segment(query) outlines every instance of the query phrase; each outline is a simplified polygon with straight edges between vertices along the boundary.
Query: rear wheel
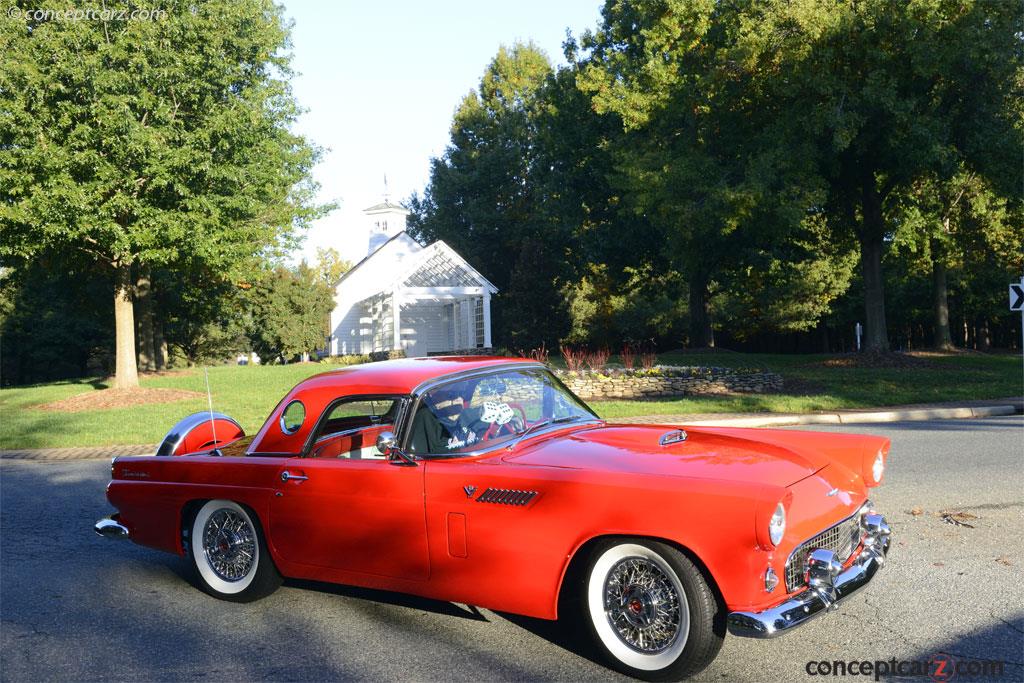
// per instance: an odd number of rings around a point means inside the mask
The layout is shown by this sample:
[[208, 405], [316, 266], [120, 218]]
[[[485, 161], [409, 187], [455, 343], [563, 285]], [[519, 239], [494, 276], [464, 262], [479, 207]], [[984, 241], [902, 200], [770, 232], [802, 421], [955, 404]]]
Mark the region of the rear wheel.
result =
[[256, 516], [237, 503], [226, 500], [207, 501], [198, 511], [190, 527], [189, 559], [201, 588], [214, 597], [235, 602], [249, 602], [269, 595], [280, 586], [282, 579], [269, 554], [264, 536]]
[[699, 570], [682, 552], [666, 544], [644, 540], [618, 539], [603, 542], [595, 548], [583, 573], [579, 608], [589, 640], [611, 667], [631, 676], [647, 680], [677, 680], [694, 675], [710, 664], [720, 649], [725, 634], [715, 627], [718, 606], [713, 593]]

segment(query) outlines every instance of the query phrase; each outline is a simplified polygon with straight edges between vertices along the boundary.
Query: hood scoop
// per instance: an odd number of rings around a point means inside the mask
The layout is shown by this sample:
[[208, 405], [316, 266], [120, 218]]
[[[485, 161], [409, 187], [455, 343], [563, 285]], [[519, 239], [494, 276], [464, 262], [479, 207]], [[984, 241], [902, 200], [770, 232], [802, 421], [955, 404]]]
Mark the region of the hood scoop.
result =
[[658, 442], [660, 446], [664, 447], [685, 441], [688, 437], [686, 430], [678, 429], [667, 432], [660, 437]]

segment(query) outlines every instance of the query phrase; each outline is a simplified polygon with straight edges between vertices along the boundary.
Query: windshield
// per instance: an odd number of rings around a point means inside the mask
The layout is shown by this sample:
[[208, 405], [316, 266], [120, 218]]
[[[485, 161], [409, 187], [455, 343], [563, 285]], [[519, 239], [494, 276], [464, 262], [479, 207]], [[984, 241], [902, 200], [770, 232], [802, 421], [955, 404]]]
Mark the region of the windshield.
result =
[[459, 380], [433, 388], [424, 394], [414, 417], [409, 445], [410, 452], [417, 454], [445, 454], [470, 452], [511, 441], [529, 430], [537, 431], [550, 423], [565, 423], [597, 419], [594, 414], [547, 371], [539, 368], [511, 370]]

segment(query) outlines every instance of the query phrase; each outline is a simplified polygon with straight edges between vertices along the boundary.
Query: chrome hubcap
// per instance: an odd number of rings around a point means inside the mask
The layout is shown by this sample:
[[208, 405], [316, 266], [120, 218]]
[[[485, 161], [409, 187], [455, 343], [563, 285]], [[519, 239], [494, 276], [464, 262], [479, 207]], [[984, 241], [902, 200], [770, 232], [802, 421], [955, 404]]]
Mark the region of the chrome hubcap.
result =
[[255, 561], [256, 551], [255, 532], [247, 520], [234, 510], [220, 509], [213, 513], [204, 526], [202, 543], [207, 562], [216, 575], [226, 581], [233, 582], [241, 580], [247, 576]]
[[676, 587], [671, 579], [662, 568], [650, 560], [635, 557], [621, 560], [609, 570], [604, 589], [604, 602], [608, 619], [618, 637], [629, 647], [644, 654], [656, 654], [669, 648], [679, 635], [681, 619], [680, 599]]

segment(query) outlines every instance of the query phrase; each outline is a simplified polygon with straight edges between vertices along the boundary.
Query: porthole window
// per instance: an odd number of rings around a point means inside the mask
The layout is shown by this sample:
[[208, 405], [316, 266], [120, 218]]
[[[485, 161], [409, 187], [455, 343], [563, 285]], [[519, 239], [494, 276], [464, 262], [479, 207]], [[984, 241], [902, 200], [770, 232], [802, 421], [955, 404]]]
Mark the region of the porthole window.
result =
[[280, 426], [282, 431], [286, 434], [294, 434], [303, 424], [306, 412], [303, 403], [297, 399], [288, 404], [282, 413], [280, 420]]

